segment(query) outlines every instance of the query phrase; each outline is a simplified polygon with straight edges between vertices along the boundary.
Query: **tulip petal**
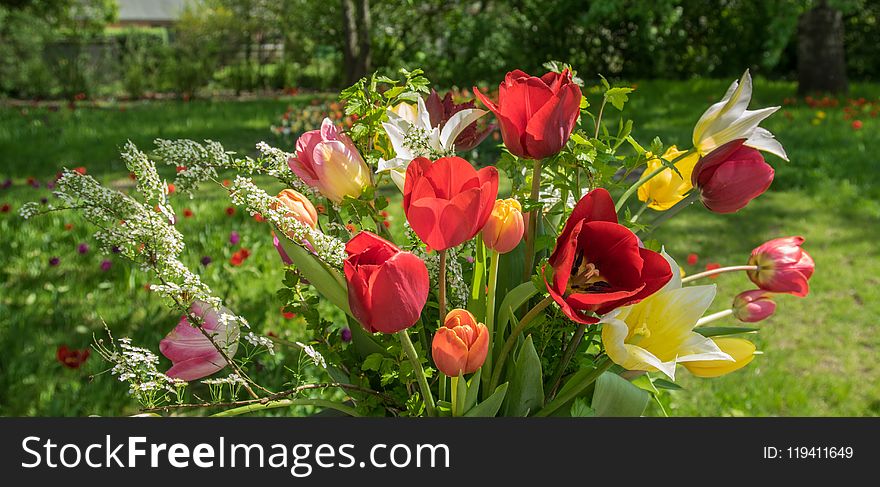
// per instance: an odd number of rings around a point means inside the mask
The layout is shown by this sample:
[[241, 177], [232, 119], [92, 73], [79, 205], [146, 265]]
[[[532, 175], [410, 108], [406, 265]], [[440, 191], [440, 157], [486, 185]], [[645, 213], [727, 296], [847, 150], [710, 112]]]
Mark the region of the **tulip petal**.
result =
[[451, 149], [455, 140], [463, 130], [488, 112], [478, 109], [464, 109], [454, 114], [445, 124], [440, 134], [440, 143], [443, 148], [447, 149]]
[[718, 166], [707, 185], [701, 187], [701, 198], [706, 207], [717, 213], [732, 213], [746, 206], [751, 200], [764, 193], [772, 183], [774, 175], [774, 169], [764, 162], [763, 158], [738, 160]]
[[489, 335], [487, 327], [481, 323], [476, 325], [477, 336], [470, 345], [466, 362], [463, 373], [468, 374], [475, 372], [482, 366], [486, 359], [488, 353], [489, 341]]
[[569, 84], [560, 91], [558, 96], [553, 98], [538, 110], [527, 122], [523, 145], [528, 148], [529, 155], [533, 158], [540, 159], [551, 156], [559, 152], [568, 140], [580, 112], [581, 90], [576, 84]]
[[776, 155], [786, 161], [790, 161], [782, 145], [775, 138], [771, 132], [761, 127], [756, 127], [750, 138], [743, 144], [758, 150]]
[[427, 300], [429, 289], [429, 278], [427, 269], [423, 261], [409, 252], [399, 252], [379, 267], [370, 279], [371, 294], [370, 299], [374, 328], [384, 333], [394, 333], [410, 327], [417, 321]]
[[213, 374], [223, 369], [227, 364], [225, 360], [215, 349], [212, 354], [198, 356], [185, 360], [177, 362], [164, 373], [168, 376], [186, 381], [198, 380]]
[[451, 377], [456, 377], [462, 373], [465, 368], [467, 363], [468, 351], [466, 344], [458, 337], [452, 329], [444, 327], [440, 327], [435, 334], [432, 343], [432, 356], [437, 367], [444, 374]]
[[[575, 225], [578, 225], [582, 220], [593, 221], [606, 221], [618, 223], [617, 214], [614, 208], [614, 203], [608, 191], [603, 188], [597, 188], [584, 195], [578, 202], [572, 212], [557, 240], [557, 249], [559, 246], [558, 242], [565, 242], [572, 239], [571, 234]], [[556, 249], [549, 259], [552, 266], [557, 267], [554, 263], [557, 259], [556, 254]]]

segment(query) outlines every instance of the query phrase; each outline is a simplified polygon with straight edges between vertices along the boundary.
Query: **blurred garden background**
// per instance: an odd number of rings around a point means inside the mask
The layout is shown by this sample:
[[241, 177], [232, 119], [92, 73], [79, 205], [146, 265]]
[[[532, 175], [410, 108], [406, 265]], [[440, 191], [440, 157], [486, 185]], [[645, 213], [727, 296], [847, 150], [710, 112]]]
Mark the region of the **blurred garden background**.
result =
[[[127, 139], [148, 151], [156, 138], [220, 141], [227, 149], [252, 156], [260, 140], [291, 152], [298, 133], [318, 127], [323, 117], [344, 118], [335, 92], [375, 70], [392, 74], [401, 68], [422, 68], [436, 90], [470, 97], [470, 86], [494, 87], [512, 68], [540, 74], [543, 63], [558, 59], [576, 67], [588, 98], [598, 98], [600, 73], [617, 85], [635, 88], [624, 111], [608, 115], [633, 119], [636, 139], [689, 147], [694, 122], [747, 67], [756, 78], [752, 106], [783, 106], [765, 125], [787, 149], [791, 163], [768, 157], [777, 174], [771, 190], [735, 215], [715, 215], [696, 204], [656, 234], [680, 263], [695, 254], [684, 270], [694, 274], [707, 266], [744, 264], [753, 247], [776, 236], [803, 235], [818, 267], [807, 299], [780, 296], [778, 314], [761, 323], [762, 333], [756, 339], [762, 354], [748, 368], [715, 380], [679, 379], [684, 390], [666, 394], [665, 407], [671, 415], [742, 416], [880, 415], [880, 186], [876, 185], [880, 102], [880, 0], [657, 0], [409, 0], [190, 0], [1, 0], [0, 5], [0, 352], [0, 415], [121, 415], [138, 411], [97, 354], [71, 361], [71, 350], [86, 350], [107, 324], [114, 334], [154, 348], [180, 318], [147, 290], [151, 278], [112, 255], [98, 253], [87, 224], [72, 213], [55, 213], [24, 222], [17, 212], [26, 201], [51, 201], [54, 181], [61, 168], [77, 168], [120, 190], [134, 186], [118, 152]], [[221, 190], [204, 190], [193, 199], [171, 195], [187, 241], [186, 262], [262, 333], [294, 341], [304, 332], [300, 318], [282, 308], [275, 296], [284, 274], [266, 225], [231, 205]], [[734, 295], [750, 287], [745, 275], [720, 275], [717, 309], [726, 308]], [[491, 137], [470, 156], [487, 164], [499, 157], [498, 139]], [[402, 211], [392, 203], [388, 224], [403, 227]], [[250, 252], [244, 262], [231, 258], [244, 248]]]

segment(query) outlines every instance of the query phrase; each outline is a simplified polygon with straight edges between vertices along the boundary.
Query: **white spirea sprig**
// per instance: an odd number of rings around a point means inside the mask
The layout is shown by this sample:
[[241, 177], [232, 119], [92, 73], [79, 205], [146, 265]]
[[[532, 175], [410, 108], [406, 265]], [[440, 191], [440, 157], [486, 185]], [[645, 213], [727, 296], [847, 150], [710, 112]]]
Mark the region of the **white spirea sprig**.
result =
[[137, 188], [146, 203], [151, 204], [170, 221], [174, 222], [174, 212], [167, 200], [168, 184], [159, 175], [154, 163], [129, 140], [124, 147], [121, 157], [129, 171], [135, 175]]
[[310, 227], [287, 215], [288, 211], [284, 205], [275, 197], [271, 196], [261, 189], [249, 178], [237, 175], [229, 189], [231, 199], [234, 204], [243, 206], [252, 214], [258, 214], [271, 223], [282, 233], [288, 236], [296, 243], [307, 242], [312, 248], [315, 255], [321, 260], [333, 268], [340, 268], [346, 256], [345, 251], [345, 243], [338, 239]]
[[207, 139], [204, 145], [188, 139], [174, 140], [156, 139], [154, 155], [167, 164], [186, 169], [178, 170], [174, 183], [176, 188], [180, 193], [193, 198], [194, 192], [201, 183], [218, 179], [217, 168], [229, 167], [233, 154], [228, 152], [218, 143]]
[[129, 394], [135, 397], [144, 406], [154, 406], [165, 399], [167, 394], [173, 394], [179, 398], [188, 383], [180, 379], [170, 377], [163, 373], [158, 371], [159, 357], [148, 349], [132, 345], [131, 339], [126, 337], [114, 342], [110, 336], [112, 348], [108, 348], [101, 342], [96, 343], [95, 348], [102, 357], [113, 365], [109, 372], [120, 380], [129, 384]]
[[322, 354], [313, 347], [311, 345], [307, 345], [301, 342], [295, 342], [312, 361], [314, 365], [323, 368], [327, 367], [325, 359]]
[[180, 168], [174, 183], [179, 191], [192, 197], [200, 183], [218, 179], [218, 171], [231, 170], [239, 174], [252, 175], [266, 175], [274, 178], [306, 195], [315, 195], [314, 189], [308, 186], [289, 169], [287, 161], [291, 154], [270, 146], [264, 142], [258, 143], [256, 147], [261, 156], [256, 159], [249, 157], [237, 157], [235, 152], [225, 150], [221, 144], [207, 139], [204, 144], [185, 139], [177, 140], [155, 139], [155, 156], [167, 164]]
[[274, 355], [275, 353], [274, 343], [269, 337], [258, 335], [252, 332], [248, 332], [248, 333], [244, 335], [244, 339], [253, 346], [266, 348], [270, 355]]

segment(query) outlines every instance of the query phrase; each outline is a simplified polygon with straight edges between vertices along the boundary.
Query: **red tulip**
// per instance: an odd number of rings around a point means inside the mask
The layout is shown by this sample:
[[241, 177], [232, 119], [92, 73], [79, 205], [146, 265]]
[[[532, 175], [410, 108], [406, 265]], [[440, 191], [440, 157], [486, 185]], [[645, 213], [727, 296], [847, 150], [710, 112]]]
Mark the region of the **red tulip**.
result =
[[758, 289], [743, 292], [737, 295], [734, 299], [732, 308], [734, 316], [739, 320], [743, 322], [759, 322], [775, 313], [776, 308], [776, 304], [771, 298], [771, 294], [766, 291]]
[[483, 227], [491, 214], [498, 191], [498, 174], [496, 169], [490, 166], [477, 171], [464, 159], [455, 156], [441, 158], [434, 162], [422, 157], [414, 159], [407, 168], [403, 203], [405, 215], [413, 230], [423, 242], [435, 250], [444, 250], [458, 245], [474, 237]]
[[717, 213], [733, 213], [744, 207], [753, 199], [765, 192], [773, 181], [774, 171], [758, 150], [742, 145], [746, 141], [741, 139], [729, 142], [715, 149], [698, 162], [692, 171], [692, 185], [700, 191], [702, 203], [710, 210]]
[[748, 262], [751, 265], [759, 266], [759, 270], [748, 271], [749, 278], [763, 290], [781, 293], [787, 293], [802, 297], [806, 296], [809, 292], [809, 286], [808, 281], [814, 272], [815, 266], [813, 259], [800, 247], [804, 242], [804, 237], [795, 237], [779, 238], [771, 240], [754, 249]]
[[568, 141], [580, 112], [581, 91], [579, 86], [573, 82], [570, 71], [565, 69], [561, 74], [550, 72], [540, 77], [531, 76], [520, 70], [516, 70], [508, 73], [499, 87], [499, 99], [497, 105], [475, 87], [474, 92], [481, 102], [494, 113], [499, 121], [502, 135], [505, 145], [510, 152], [520, 157], [530, 159], [541, 159], [557, 154]]
[[436, 367], [446, 375], [452, 377], [457, 377], [462, 374], [470, 374], [482, 367], [488, 353], [489, 339], [487, 327], [483, 323], [478, 323], [471, 313], [463, 309], [454, 309], [447, 314], [443, 326], [438, 329], [432, 341], [432, 354]]
[[[474, 101], [472, 100], [459, 104], [454, 103], [450, 91], [441, 99], [436, 91], [432, 90], [431, 94], [424, 103], [429, 113], [431, 127], [440, 127], [441, 130], [448, 120], [456, 113], [462, 110], [475, 108]], [[485, 127], [482, 131], [478, 130], [477, 123], [473, 122], [461, 131], [455, 139], [453, 144], [456, 152], [460, 152], [472, 150], [484, 140], [494, 128], [494, 126]]]
[[617, 216], [610, 194], [602, 188], [587, 193], [576, 205], [556, 243], [556, 247], [548, 262], [554, 271], [551, 283], [544, 279], [549, 293], [569, 318], [584, 325], [599, 322], [598, 316], [607, 313], [619, 307], [636, 303], [661, 289], [672, 277], [670, 265], [659, 253], [643, 248], [638, 239], [629, 229], [617, 223]]
[[402, 251], [393, 244], [370, 232], [361, 232], [349, 241], [346, 246], [348, 257], [344, 262], [344, 270], [348, 288], [349, 305], [352, 313], [365, 329], [370, 332], [394, 333], [409, 328], [417, 321], [427, 300], [429, 288], [428, 271], [423, 261], [410, 252]]

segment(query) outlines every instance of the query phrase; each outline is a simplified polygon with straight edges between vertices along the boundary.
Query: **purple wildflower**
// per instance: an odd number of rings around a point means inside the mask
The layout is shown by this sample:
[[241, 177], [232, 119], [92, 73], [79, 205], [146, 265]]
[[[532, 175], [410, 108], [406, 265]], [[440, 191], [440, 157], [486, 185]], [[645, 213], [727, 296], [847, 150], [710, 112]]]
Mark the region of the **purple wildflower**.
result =
[[203, 256], [200, 261], [202, 265], [206, 267], [210, 264], [212, 263], [212, 258], [209, 256]]
[[350, 342], [352, 339], [352, 332], [350, 328], [343, 328], [341, 331], [341, 338], [343, 342]]
[[112, 266], [112, 262], [109, 260], [103, 260], [100, 265], [100, 269], [105, 272], [106, 272], [110, 270]]
[[60, 263], [60, 258], [58, 257], [51, 257], [49, 261], [49, 265], [55, 267], [53, 266], [58, 266]]
[[80, 254], [84, 254], [88, 253], [89, 249], [89, 248], [88, 244], [84, 243], [80, 243], [77, 247], [77, 252]]
[[240, 237], [239, 233], [236, 231], [232, 231], [229, 236], [229, 240], [230, 244], [234, 246], [239, 244], [241, 238]]

